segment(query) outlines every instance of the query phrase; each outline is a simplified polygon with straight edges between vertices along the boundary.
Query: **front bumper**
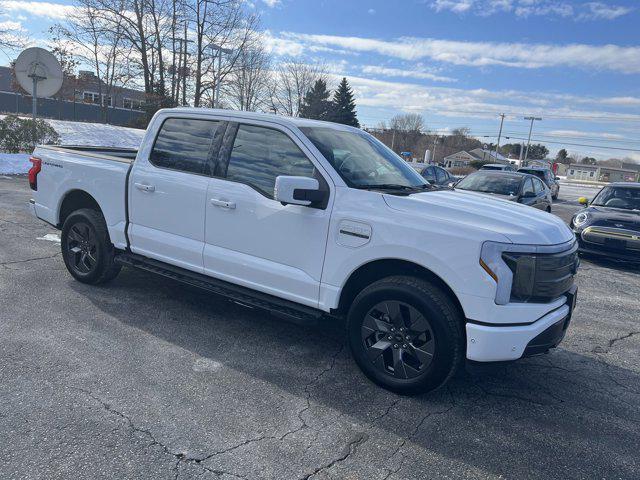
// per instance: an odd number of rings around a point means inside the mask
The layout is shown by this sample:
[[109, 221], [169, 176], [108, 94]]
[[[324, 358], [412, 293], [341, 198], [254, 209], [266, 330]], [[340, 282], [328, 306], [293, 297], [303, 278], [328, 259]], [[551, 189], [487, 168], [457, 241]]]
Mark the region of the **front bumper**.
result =
[[615, 260], [621, 260], [635, 262], [640, 262], [640, 232], [633, 230], [620, 229], [608, 227], [593, 226], [589, 226], [581, 230], [574, 230], [578, 243], [580, 253], [604, 257]]
[[467, 351], [466, 356], [468, 360], [480, 362], [512, 361], [527, 356], [539, 354], [557, 346], [563, 339], [572, 316], [577, 292], [575, 285], [566, 295], [566, 302], [558, 308], [550, 312], [531, 324], [502, 326], [492, 326], [484, 324], [466, 323]]

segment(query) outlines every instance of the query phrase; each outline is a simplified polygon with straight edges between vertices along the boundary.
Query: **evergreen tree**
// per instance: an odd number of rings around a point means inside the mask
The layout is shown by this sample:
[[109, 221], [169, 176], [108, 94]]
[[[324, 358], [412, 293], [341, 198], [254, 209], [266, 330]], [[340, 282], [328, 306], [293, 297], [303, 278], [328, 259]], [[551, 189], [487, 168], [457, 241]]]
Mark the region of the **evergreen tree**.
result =
[[329, 99], [330, 93], [327, 89], [326, 81], [318, 79], [310, 90], [306, 94], [303, 100], [299, 113], [300, 117], [319, 120], [331, 120], [332, 105]]
[[345, 77], [343, 78], [335, 92], [332, 103], [332, 116], [331, 120], [335, 122], [356, 127], [360, 126], [359, 122], [357, 118], [356, 107], [353, 92]]

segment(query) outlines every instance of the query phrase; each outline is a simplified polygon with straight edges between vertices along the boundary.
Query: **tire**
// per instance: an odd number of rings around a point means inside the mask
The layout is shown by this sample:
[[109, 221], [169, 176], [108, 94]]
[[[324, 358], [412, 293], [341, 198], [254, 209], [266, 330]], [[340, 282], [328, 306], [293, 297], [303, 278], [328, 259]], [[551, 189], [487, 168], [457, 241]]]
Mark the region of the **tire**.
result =
[[431, 391], [445, 384], [464, 363], [465, 341], [462, 316], [452, 301], [440, 288], [429, 282], [418, 278], [405, 276], [393, 276], [375, 282], [360, 292], [354, 300], [349, 311], [347, 321], [348, 340], [354, 360], [369, 379], [384, 388], [400, 394], [409, 395]]
[[105, 283], [115, 278], [121, 270], [121, 266], [114, 262], [115, 252], [111, 242], [103, 215], [98, 211], [91, 209], [79, 209], [68, 216], [63, 225], [61, 237], [61, 249], [65, 265], [73, 277], [80, 282], [93, 285]]

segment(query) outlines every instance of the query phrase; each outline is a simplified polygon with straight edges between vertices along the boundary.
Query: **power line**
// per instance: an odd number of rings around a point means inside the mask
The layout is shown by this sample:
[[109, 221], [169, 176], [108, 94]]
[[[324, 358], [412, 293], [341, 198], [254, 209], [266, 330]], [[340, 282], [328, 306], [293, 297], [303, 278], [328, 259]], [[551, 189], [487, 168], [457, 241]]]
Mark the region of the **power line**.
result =
[[[546, 143], [557, 144], [571, 146], [576, 146], [593, 148], [624, 151], [636, 152], [640, 152], [640, 149], [635, 149], [618, 147], [599, 145], [586, 144], [576, 143], [572, 143], [553, 141], [546, 141], [534, 138], [532, 140], [537, 142]], [[527, 140], [527, 138], [521, 137], [505, 136], [505, 138], [510, 139], [523, 140]]]

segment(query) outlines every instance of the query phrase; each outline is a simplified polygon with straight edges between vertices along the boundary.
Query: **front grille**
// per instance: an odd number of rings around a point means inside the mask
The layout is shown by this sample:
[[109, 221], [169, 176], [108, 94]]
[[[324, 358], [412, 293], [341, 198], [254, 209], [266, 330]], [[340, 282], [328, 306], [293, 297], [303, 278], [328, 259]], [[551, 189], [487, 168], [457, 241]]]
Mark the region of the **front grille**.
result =
[[502, 257], [513, 273], [513, 281], [511, 291], [511, 302], [523, 302], [546, 303], [559, 297], [569, 290], [574, 282], [574, 276], [579, 265], [578, 246], [575, 242], [569, 249], [558, 253], [504, 253]]
[[640, 251], [640, 232], [632, 230], [608, 227], [596, 226], [591, 226], [584, 229], [581, 235], [583, 241], [599, 245], [607, 246], [613, 249], [626, 249], [634, 251]]

